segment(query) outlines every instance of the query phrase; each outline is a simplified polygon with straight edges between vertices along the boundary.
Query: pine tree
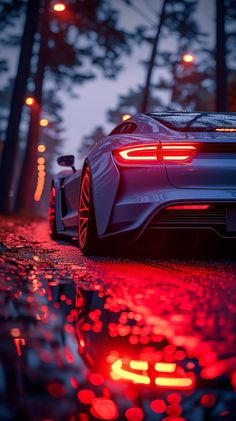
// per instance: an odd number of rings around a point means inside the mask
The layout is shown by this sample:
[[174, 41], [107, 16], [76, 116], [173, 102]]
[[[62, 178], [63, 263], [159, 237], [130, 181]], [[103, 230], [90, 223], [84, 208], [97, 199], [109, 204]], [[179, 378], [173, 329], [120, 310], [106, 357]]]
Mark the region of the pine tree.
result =
[[[57, 90], [63, 86], [65, 90], [72, 90], [72, 86], [86, 82], [96, 76], [99, 70], [103, 72], [105, 77], [115, 78], [122, 67], [120, 57], [125, 53], [129, 53], [132, 39], [131, 34], [119, 27], [117, 11], [113, 8], [113, 2], [105, 0], [94, 0], [89, 2], [68, 0], [66, 14], [59, 16], [54, 14], [49, 6], [49, 2], [45, 1], [42, 15], [45, 23], [40, 31], [41, 45], [40, 48], [38, 40], [34, 47], [34, 59], [32, 63], [32, 78], [35, 88], [31, 91], [36, 98], [37, 109], [32, 112], [31, 124], [29, 130], [25, 157], [19, 187], [17, 208], [26, 208], [31, 200], [33, 188], [27, 181], [33, 179], [33, 172], [36, 167], [36, 152], [38, 141], [38, 122], [42, 104], [41, 100], [43, 89], [43, 83], [46, 78], [54, 82]], [[2, 182], [2, 211], [9, 211], [9, 191], [16, 159], [16, 152], [11, 159], [8, 159], [8, 172], [11, 171], [9, 182]], [[4, 151], [9, 150], [10, 141], [5, 141]], [[1, 173], [6, 172], [6, 164], [2, 161]], [[42, 50], [42, 42], [45, 38], [46, 47]], [[19, 145], [15, 141], [15, 153]], [[14, 10], [15, 2], [12, 0], [11, 5]], [[37, 51], [41, 51], [37, 61]], [[25, 193], [27, 191], [27, 199]], [[28, 194], [31, 189], [31, 194]]]

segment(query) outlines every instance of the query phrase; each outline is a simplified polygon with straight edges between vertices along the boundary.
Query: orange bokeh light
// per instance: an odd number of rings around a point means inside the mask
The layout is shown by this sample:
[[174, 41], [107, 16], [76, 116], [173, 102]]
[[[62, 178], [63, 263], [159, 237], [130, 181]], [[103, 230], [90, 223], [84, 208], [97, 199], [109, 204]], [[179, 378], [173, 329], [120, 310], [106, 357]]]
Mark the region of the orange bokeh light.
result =
[[42, 152], [41, 153], [45, 152], [46, 148], [45, 145], [41, 144], [39, 145], [38, 146], [38, 152]]
[[[45, 171], [45, 167], [44, 162], [45, 164], [45, 158], [43, 157], [39, 157], [38, 160], [38, 175], [36, 189], [34, 195], [34, 201], [39, 202], [41, 198], [43, 192], [45, 181], [46, 172]], [[45, 146], [43, 145], [38, 145], [41, 146]]]
[[190, 63], [194, 62], [195, 58], [193, 55], [189, 53], [185, 53], [184, 55], [183, 53], [182, 60], [186, 63]]
[[124, 116], [123, 114], [121, 118], [122, 120], [123, 121], [129, 120], [128, 119], [132, 116], [129, 114], [124, 114]]
[[25, 104], [29, 106], [33, 105], [35, 103], [35, 99], [32, 97], [27, 97], [25, 100]]
[[38, 167], [38, 171], [44, 171], [45, 169], [45, 165], [43, 164], [39, 164]]
[[49, 123], [47, 119], [45, 118], [41, 119], [40, 120], [40, 125], [41, 127], [45, 127], [48, 126], [48, 122]]
[[57, 12], [61, 12], [65, 11], [66, 7], [64, 3], [58, 2], [59, 3], [55, 3], [53, 6], [53, 10]]
[[11, 331], [11, 335], [14, 337], [19, 337], [21, 333], [19, 328], [12, 328]]

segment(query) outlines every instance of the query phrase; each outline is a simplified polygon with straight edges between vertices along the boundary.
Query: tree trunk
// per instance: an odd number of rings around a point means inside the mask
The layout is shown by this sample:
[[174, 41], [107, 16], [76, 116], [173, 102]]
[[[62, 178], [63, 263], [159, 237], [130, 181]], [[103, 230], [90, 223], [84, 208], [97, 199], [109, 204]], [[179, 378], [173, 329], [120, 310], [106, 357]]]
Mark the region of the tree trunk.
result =
[[142, 103], [139, 111], [144, 113], [147, 112], [148, 108], [148, 104], [150, 92], [151, 83], [151, 79], [155, 63], [155, 62], [160, 35], [162, 26], [164, 22], [165, 18], [165, 10], [167, 2], [167, 0], [163, 0], [163, 2], [159, 23], [157, 29], [156, 35], [153, 43], [150, 60], [149, 61], [146, 79], [145, 87], [144, 89]]
[[27, 143], [22, 167], [19, 179], [15, 207], [15, 211], [23, 211], [30, 213], [32, 206], [33, 196], [37, 171], [37, 150], [40, 128], [39, 123], [41, 108], [44, 73], [45, 69], [45, 59], [47, 54], [48, 36], [48, 25], [47, 14], [49, 5], [48, 4], [48, 0], [46, 0], [41, 25], [41, 37], [37, 69], [34, 80], [35, 86], [33, 95], [35, 102], [31, 109], [31, 116], [27, 139]]
[[35, 33], [37, 28], [40, 4], [40, 0], [28, 0], [27, 11], [19, 59], [17, 72], [13, 90], [10, 113], [8, 121], [8, 124], [0, 168], [0, 195], [1, 199], [0, 204], [0, 212], [5, 213], [9, 213], [11, 210], [11, 205], [13, 193], [12, 189], [17, 160], [17, 156], [19, 144], [19, 129], [23, 105], [25, 96], [27, 80], [30, 70], [30, 65]]
[[225, 51], [225, 47], [226, 39], [224, 22], [225, 14], [225, 9], [224, 0], [216, 0], [216, 111], [227, 111], [227, 73]]

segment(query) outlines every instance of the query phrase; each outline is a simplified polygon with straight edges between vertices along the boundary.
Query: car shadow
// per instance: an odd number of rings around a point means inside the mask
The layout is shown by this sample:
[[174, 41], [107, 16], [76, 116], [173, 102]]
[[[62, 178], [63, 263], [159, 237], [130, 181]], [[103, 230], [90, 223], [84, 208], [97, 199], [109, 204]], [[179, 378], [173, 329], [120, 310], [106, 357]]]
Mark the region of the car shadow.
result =
[[[131, 260], [151, 258], [159, 261], [160, 259], [171, 260], [179, 259], [184, 260], [197, 260], [199, 259], [208, 261], [215, 260], [221, 261], [230, 260], [236, 261], [236, 238], [231, 238], [227, 239], [218, 237], [214, 232], [208, 231], [191, 232], [187, 230], [177, 230], [179, 231], [169, 233], [163, 236], [158, 236], [157, 234], [147, 233], [141, 237], [141, 239], [133, 243], [118, 242], [114, 244], [113, 241], [105, 245], [101, 250], [100, 254], [87, 256], [85, 258], [99, 261], [104, 258], [119, 259], [129, 259]], [[76, 238], [70, 238], [66, 236], [59, 240], [59, 244], [69, 244], [78, 247], [78, 243]]]

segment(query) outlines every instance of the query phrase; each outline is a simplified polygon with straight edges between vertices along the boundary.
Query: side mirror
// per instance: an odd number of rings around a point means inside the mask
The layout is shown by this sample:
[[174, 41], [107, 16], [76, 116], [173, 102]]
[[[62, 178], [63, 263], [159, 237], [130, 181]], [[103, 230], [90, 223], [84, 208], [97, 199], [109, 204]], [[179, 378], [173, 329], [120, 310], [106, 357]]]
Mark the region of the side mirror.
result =
[[74, 172], [75, 172], [74, 161], [74, 155], [64, 155], [59, 157], [58, 156], [57, 161], [58, 165], [66, 167], [71, 167], [73, 171]]

